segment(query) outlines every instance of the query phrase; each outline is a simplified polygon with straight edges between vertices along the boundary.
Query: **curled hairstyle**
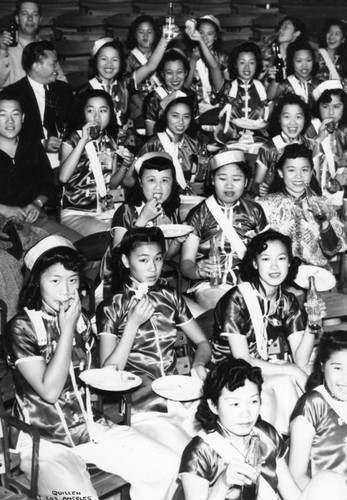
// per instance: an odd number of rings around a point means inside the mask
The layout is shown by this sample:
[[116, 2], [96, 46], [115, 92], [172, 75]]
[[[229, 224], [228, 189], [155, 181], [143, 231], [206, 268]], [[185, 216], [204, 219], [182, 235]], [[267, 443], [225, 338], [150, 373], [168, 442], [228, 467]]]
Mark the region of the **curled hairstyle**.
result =
[[342, 43], [337, 49], [336, 52], [340, 56], [346, 48], [347, 32], [346, 26], [345, 24], [341, 19], [337, 18], [331, 18], [326, 20], [319, 38], [319, 47], [326, 48], [327, 48], [327, 42], [326, 37], [329, 30], [332, 26], [336, 26], [339, 27], [342, 33], [345, 40]]
[[41, 62], [48, 57], [47, 56], [46, 51], [51, 51], [56, 52], [52, 43], [46, 40], [39, 41], [30, 43], [24, 47], [22, 55], [22, 67], [27, 74], [31, 69], [34, 63]]
[[233, 49], [230, 56], [229, 67], [228, 67], [230, 75], [232, 80], [237, 78], [238, 74], [236, 66], [239, 55], [244, 52], [249, 52], [255, 55], [256, 61], [256, 68], [254, 76], [255, 80], [259, 75], [263, 69], [262, 57], [260, 48], [256, 44], [252, 42], [244, 42]]
[[119, 285], [126, 280], [129, 274], [129, 270], [124, 265], [122, 261], [122, 254], [129, 258], [132, 252], [137, 248], [145, 244], [157, 243], [164, 255], [166, 250], [165, 245], [165, 239], [161, 230], [156, 226], [151, 227], [134, 227], [128, 230], [124, 235], [120, 243], [120, 245], [114, 248], [112, 254], [112, 267], [113, 271], [112, 276], [112, 290], [116, 290], [119, 289]]
[[335, 96], [339, 98], [344, 107], [342, 116], [341, 121], [343, 124], [347, 124], [347, 96], [346, 92], [342, 89], [326, 89], [321, 95], [318, 100], [314, 104], [312, 111], [313, 116], [318, 117], [316, 118], [321, 118], [320, 113], [320, 104], [328, 104], [332, 102], [332, 97]]
[[268, 248], [268, 243], [279, 241], [285, 246], [288, 255], [289, 265], [288, 273], [282, 285], [291, 284], [296, 276], [300, 260], [297, 258], [293, 257], [291, 237], [270, 229], [261, 233], [260, 233], [251, 239], [247, 247], [246, 252], [242, 260], [239, 264], [240, 274], [242, 281], [246, 281], [254, 283], [258, 281], [259, 275], [259, 271], [254, 266], [254, 262], [258, 256]]
[[[305, 158], [308, 159], [311, 168], [313, 171], [313, 164], [312, 151], [307, 147], [303, 144], [290, 144], [285, 147], [283, 153], [278, 161], [276, 165], [275, 174], [275, 178], [272, 184], [270, 189], [270, 193], [273, 193], [281, 191], [285, 189], [285, 184], [283, 178], [280, 177], [278, 171], [280, 170], [282, 171], [285, 163], [287, 159]], [[316, 177], [315, 173], [314, 171], [311, 177], [310, 187], [317, 195], [321, 195], [322, 192]]]
[[300, 107], [304, 116], [304, 126], [301, 135], [305, 133], [311, 121], [310, 109], [308, 105], [301, 97], [296, 94], [288, 93], [279, 98], [275, 106], [272, 114], [270, 120], [268, 129], [270, 137], [273, 137], [281, 133], [281, 129], [280, 120], [283, 109], [285, 105], [296, 105]]
[[88, 74], [89, 78], [92, 78], [98, 76], [98, 72], [97, 68], [98, 58], [102, 50], [109, 47], [112, 48], [118, 52], [120, 61], [120, 67], [116, 78], [120, 79], [124, 77], [125, 69], [125, 63], [126, 65], [125, 59], [124, 50], [122, 42], [118, 38], [106, 43], [99, 49], [95, 55], [92, 55], [89, 61], [89, 67]]
[[127, 49], [131, 50], [137, 46], [136, 33], [141, 23], [149, 23], [153, 27], [154, 33], [154, 46], [156, 46], [160, 38], [160, 30], [155, 20], [152, 16], [148, 15], [142, 15], [137, 17], [130, 26], [129, 29], [126, 41]]
[[312, 60], [313, 62], [311, 76], [315, 76], [318, 70], [318, 63], [317, 63], [314, 50], [310, 43], [306, 40], [297, 40], [289, 45], [287, 51], [287, 75], [295, 75], [294, 64], [294, 60], [296, 52], [301, 51], [307, 51], [311, 53]]
[[39, 310], [42, 304], [42, 300], [40, 288], [40, 282], [42, 274], [52, 266], [59, 263], [67, 270], [75, 272], [80, 275], [85, 264], [85, 257], [76, 250], [66, 247], [56, 247], [49, 250], [40, 256], [35, 263], [29, 277], [20, 294], [20, 298], [19, 302], [21, 308], [26, 307], [29, 309]]
[[314, 364], [314, 368], [307, 381], [306, 386], [306, 391], [309, 391], [322, 384], [324, 380], [324, 371], [323, 373], [324, 364], [330, 359], [332, 355], [338, 352], [347, 350], [347, 332], [342, 330], [336, 330], [329, 332], [325, 332], [321, 338]]
[[172, 107], [178, 104], [185, 104], [189, 108], [191, 115], [191, 120], [188, 128], [185, 133], [191, 137], [194, 138], [197, 132], [197, 124], [194, 118], [194, 103], [192, 99], [188, 96], [184, 97], [182, 96], [175, 99], [170, 102], [160, 116], [157, 122], [155, 129], [156, 132], [162, 132], [166, 130], [167, 126], [167, 116]]
[[104, 90], [100, 89], [89, 89], [89, 88], [80, 93], [77, 97], [76, 106], [77, 124], [76, 122], [77, 128], [82, 128], [86, 121], [84, 112], [86, 107], [89, 100], [93, 98], [101, 98], [105, 100], [107, 104], [110, 109], [110, 121], [106, 128], [107, 131], [114, 137], [114, 131], [118, 130], [113, 104], [112, 98], [109, 93]]
[[171, 170], [173, 181], [172, 189], [169, 197], [162, 205], [164, 212], [169, 216], [173, 216], [180, 204], [179, 187], [176, 178], [176, 172], [172, 161], [164, 157], [153, 157], [143, 162], [136, 180], [136, 182], [128, 201], [130, 205], [141, 206], [142, 202], [148, 202], [144, 196], [140, 181], [143, 175], [146, 170], [155, 170], [161, 172], [165, 170]]
[[245, 385], [245, 381], [248, 380], [257, 385], [260, 394], [263, 382], [261, 371], [260, 367], [253, 367], [246, 361], [242, 359], [236, 359], [231, 356], [217, 363], [208, 374], [203, 385], [203, 396], [196, 413], [196, 419], [201, 424], [203, 429], [208, 432], [216, 429], [218, 416], [211, 411], [208, 403], [209, 399], [216, 407], [221, 394], [224, 387], [232, 392]]
[[166, 62], [181, 61], [184, 67], [184, 69], [187, 75], [189, 75], [188, 74], [190, 70], [190, 66], [189, 62], [187, 58], [181, 50], [176, 48], [171, 48], [166, 51], [163, 56], [158, 67], [157, 72], [161, 79], [162, 81], [163, 79], [163, 75]]

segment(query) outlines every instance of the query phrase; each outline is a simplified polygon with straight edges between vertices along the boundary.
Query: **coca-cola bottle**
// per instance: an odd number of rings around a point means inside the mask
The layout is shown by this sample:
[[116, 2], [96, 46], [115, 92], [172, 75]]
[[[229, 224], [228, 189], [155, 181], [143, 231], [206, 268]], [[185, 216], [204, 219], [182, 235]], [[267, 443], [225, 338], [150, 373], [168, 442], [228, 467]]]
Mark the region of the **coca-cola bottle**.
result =
[[280, 48], [277, 42], [273, 42], [274, 60], [274, 64], [273, 64], [276, 68], [276, 82], [280, 83], [284, 81], [286, 78], [286, 67], [280, 51]]
[[241, 495], [241, 500], [257, 500], [258, 496], [258, 492], [259, 478], [261, 467], [262, 458], [260, 444], [260, 438], [258, 434], [253, 434], [250, 439], [248, 451], [246, 457], [244, 461], [256, 469], [257, 473], [257, 480], [250, 484], [246, 484], [242, 486]]

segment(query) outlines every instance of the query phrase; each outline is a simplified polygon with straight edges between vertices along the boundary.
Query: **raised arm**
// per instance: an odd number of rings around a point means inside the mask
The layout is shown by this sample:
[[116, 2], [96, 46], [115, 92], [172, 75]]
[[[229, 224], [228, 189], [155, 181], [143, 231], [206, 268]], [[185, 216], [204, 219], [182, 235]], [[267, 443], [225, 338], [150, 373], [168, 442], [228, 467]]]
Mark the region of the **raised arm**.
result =
[[82, 131], [82, 136], [74, 149], [70, 145], [66, 143], [62, 143], [61, 152], [61, 160], [60, 167], [59, 180], [63, 183], [68, 182], [77, 167], [82, 154], [86, 145], [91, 139], [89, 132], [89, 129], [93, 126], [95, 126], [95, 122], [88, 122], [83, 126]]

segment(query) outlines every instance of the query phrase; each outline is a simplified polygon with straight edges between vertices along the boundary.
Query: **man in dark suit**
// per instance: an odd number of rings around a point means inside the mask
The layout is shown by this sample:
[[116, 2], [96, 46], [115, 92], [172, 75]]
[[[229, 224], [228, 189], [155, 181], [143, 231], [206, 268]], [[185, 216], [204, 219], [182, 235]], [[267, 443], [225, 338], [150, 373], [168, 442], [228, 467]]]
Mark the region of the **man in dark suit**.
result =
[[23, 103], [25, 117], [21, 134], [28, 139], [32, 137], [41, 140], [44, 147], [49, 156], [52, 168], [59, 166], [58, 153], [61, 142], [61, 135], [71, 124], [73, 116], [73, 95], [69, 84], [57, 80], [58, 73], [57, 68], [58, 60], [53, 46], [50, 42], [43, 40], [28, 44], [23, 50], [22, 63], [26, 76], [17, 82], [7, 87], [8, 90], [17, 94]]

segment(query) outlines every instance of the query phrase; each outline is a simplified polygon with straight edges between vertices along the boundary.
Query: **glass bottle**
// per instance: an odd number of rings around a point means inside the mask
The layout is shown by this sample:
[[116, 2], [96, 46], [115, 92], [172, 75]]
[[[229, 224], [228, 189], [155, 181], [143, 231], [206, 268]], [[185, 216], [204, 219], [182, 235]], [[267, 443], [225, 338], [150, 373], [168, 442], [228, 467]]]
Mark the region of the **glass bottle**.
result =
[[319, 332], [322, 327], [322, 319], [320, 305], [320, 298], [316, 288], [315, 280], [315, 276], [309, 276], [309, 287], [307, 292], [306, 301], [306, 307], [308, 319], [308, 326], [311, 331], [315, 333]]
[[212, 286], [216, 286], [220, 284], [221, 280], [221, 269], [220, 254], [216, 239], [214, 235], [210, 240], [210, 245], [209, 260], [213, 267], [213, 269], [210, 276], [210, 285]]
[[198, 159], [198, 164], [195, 176], [195, 181], [198, 182], [204, 182], [207, 173], [209, 161], [209, 154], [207, 148], [207, 144], [203, 143], [200, 147]]
[[166, 26], [168, 39], [170, 40], [173, 38], [176, 27], [175, 26], [175, 19], [174, 14], [173, 3], [170, 2], [168, 6], [167, 14], [166, 15], [165, 24]]
[[253, 434], [250, 439], [248, 451], [245, 458], [245, 462], [255, 468], [257, 472], [257, 478], [256, 482], [242, 486], [241, 495], [241, 500], [257, 500], [258, 496], [258, 492], [259, 478], [261, 467], [262, 458], [260, 444], [260, 438], [258, 434]]
[[273, 45], [273, 50], [275, 55], [274, 60], [274, 65], [276, 68], [276, 82], [280, 83], [284, 81], [286, 78], [286, 69], [284, 61], [281, 54], [280, 49], [278, 42], [274, 42]]
[[9, 23], [9, 25], [8, 30], [12, 38], [12, 41], [9, 47], [16, 47], [18, 43], [17, 36], [17, 25], [15, 19], [11, 19]]

